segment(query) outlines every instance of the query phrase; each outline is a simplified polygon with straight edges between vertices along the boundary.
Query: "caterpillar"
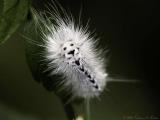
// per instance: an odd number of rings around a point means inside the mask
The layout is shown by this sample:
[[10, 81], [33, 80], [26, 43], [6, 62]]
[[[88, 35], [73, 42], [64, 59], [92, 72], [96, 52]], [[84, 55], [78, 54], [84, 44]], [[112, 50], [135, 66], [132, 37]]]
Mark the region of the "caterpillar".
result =
[[[34, 23], [38, 29], [38, 31], [40, 38], [38, 39], [42, 39], [42, 42], [37, 41], [33, 40], [33, 41], [38, 47], [42, 47], [44, 49], [41, 52], [43, 59], [41, 63], [46, 65], [45, 69], [44, 67], [42, 72], [50, 71], [46, 78], [51, 78], [58, 74], [64, 77], [60, 80], [58, 82], [61, 88], [65, 91], [67, 90], [72, 96], [72, 98], [85, 98], [90, 99], [88, 98], [98, 97], [105, 88], [107, 79], [106, 80], [107, 75], [106, 70], [105, 59], [103, 55], [105, 52], [104, 50], [97, 47], [98, 42], [97, 38], [93, 36], [89, 30], [88, 23], [84, 26], [82, 26], [81, 22], [77, 23], [71, 14], [68, 14], [69, 12], [63, 9], [61, 5], [57, 6], [54, 2], [51, 10], [49, 8], [49, 12], [45, 12], [40, 14], [38, 14], [33, 10]], [[53, 82], [58, 80], [53, 79]]]

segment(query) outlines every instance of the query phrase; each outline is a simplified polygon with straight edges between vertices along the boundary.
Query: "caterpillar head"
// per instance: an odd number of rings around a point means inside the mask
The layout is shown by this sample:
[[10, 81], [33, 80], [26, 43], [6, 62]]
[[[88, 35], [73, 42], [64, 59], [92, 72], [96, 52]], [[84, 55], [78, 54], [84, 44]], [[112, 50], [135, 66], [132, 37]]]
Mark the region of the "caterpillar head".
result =
[[79, 48], [75, 42], [71, 41], [69, 41], [65, 42], [62, 46], [62, 53], [65, 59], [68, 60], [74, 59], [78, 58], [79, 52]]

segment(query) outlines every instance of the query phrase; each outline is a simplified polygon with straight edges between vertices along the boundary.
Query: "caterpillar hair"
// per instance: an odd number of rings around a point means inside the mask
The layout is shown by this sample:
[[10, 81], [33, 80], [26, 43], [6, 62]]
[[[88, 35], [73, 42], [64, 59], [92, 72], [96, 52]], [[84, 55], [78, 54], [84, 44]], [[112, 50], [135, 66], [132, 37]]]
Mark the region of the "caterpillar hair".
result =
[[83, 26], [79, 16], [79, 20], [77, 23], [72, 14], [67, 11], [57, 2], [53, 2], [53, 5], [48, 5], [52, 8], [49, 8], [44, 12], [37, 13], [36, 10], [32, 9], [33, 17], [37, 32], [40, 36], [41, 42], [34, 40], [29, 40], [32, 44], [43, 48], [43, 50], [37, 52], [44, 58], [41, 61], [42, 64], [45, 64], [46, 68], [43, 68], [43, 73], [45, 72], [49, 73], [47, 77], [51, 77], [57, 75], [61, 75], [62, 79], [58, 81], [54, 79], [58, 87], [58, 91], [65, 91], [69, 92], [72, 96], [72, 98], [87, 98], [89, 99], [94, 97], [98, 97], [104, 89], [106, 85], [106, 80], [107, 75], [106, 71], [105, 58], [104, 59], [105, 50], [98, 47], [99, 39], [90, 33], [88, 23], [84, 26]]

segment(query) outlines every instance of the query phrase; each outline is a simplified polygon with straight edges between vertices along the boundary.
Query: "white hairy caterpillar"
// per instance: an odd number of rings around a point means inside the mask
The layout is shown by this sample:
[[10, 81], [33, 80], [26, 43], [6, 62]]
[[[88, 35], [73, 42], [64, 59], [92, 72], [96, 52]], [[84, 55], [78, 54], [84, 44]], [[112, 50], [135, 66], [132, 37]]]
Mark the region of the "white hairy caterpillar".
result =
[[[64, 86], [65, 84], [66, 88], [68, 85], [73, 87], [72, 88], [73, 92], [72, 90], [73, 95], [80, 97], [91, 97], [98, 96], [99, 94], [104, 88], [107, 74], [105, 72], [103, 68], [103, 62], [100, 57], [99, 59], [96, 54], [94, 52], [92, 46], [93, 43], [89, 40], [87, 35], [80, 35], [82, 34], [79, 30], [74, 30], [74, 28], [68, 28], [71, 27], [66, 25], [65, 28], [64, 26], [60, 26], [57, 31], [56, 31], [52, 37], [50, 36], [46, 39], [48, 39], [46, 50], [47, 51], [46, 58], [50, 60], [51, 62], [50, 66], [56, 66], [54, 72], [53, 70], [52, 74], [62, 73], [66, 78]], [[56, 41], [58, 38], [61, 43], [60, 43]]]
[[49, 71], [49, 77], [59, 74], [63, 76], [62, 80], [58, 82], [61, 86], [61, 89], [64, 89], [71, 94], [70, 98], [84, 98], [89, 99], [94, 97], [98, 97], [105, 88], [106, 84], [106, 80], [107, 74], [105, 68], [106, 67], [105, 63], [105, 59], [103, 58], [104, 52], [103, 50], [97, 47], [98, 39], [93, 36], [88, 29], [88, 22], [86, 26], [82, 26], [80, 19], [78, 25], [71, 14], [67, 14], [67, 11], [64, 10], [59, 3], [53, 3], [54, 6], [51, 5], [52, 10], [48, 8], [49, 12], [46, 12], [38, 14], [33, 8], [32, 12], [33, 12], [34, 23], [38, 29], [42, 42], [40, 42], [33, 40], [32, 43], [44, 49], [41, 51], [42, 58], [43, 56], [42, 64], [46, 64], [47, 67], [42, 70], [45, 71]]
[[60, 73], [64, 76], [65, 76], [64, 82], [64, 86], [69, 87], [67, 86], [71, 86], [72, 94], [74, 97], [78, 97], [89, 98], [97, 96], [102, 92], [105, 86], [106, 81], [106, 77], [107, 75], [105, 71], [104, 59], [100, 57], [101, 51], [94, 47], [97, 40], [93, 37], [91, 37], [89, 31], [85, 28], [79, 25], [75, 25], [73, 18], [71, 18], [64, 12], [65, 17], [63, 19], [60, 14], [55, 11], [55, 13], [53, 13], [52, 18], [57, 23], [55, 24], [46, 24], [46, 26], [49, 30], [50, 33], [44, 33], [43, 39], [46, 41], [45, 48], [46, 53], [45, 57], [50, 61], [49, 66], [51, 68], [53, 67], [54, 69], [51, 74], [51, 75], [55, 74]]

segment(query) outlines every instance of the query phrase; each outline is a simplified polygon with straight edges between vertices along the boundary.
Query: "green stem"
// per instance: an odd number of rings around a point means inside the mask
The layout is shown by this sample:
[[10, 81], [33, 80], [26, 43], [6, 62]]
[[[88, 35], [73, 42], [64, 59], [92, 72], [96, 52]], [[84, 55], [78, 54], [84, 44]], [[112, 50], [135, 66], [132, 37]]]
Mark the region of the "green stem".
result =
[[90, 99], [86, 99], [85, 101], [86, 111], [86, 120], [90, 120], [90, 112], [91, 114], [90, 109]]
[[68, 119], [69, 120], [85, 120], [84, 117], [84, 112], [85, 114], [84, 107], [84, 102], [78, 103], [72, 103], [74, 102], [66, 104], [66, 102], [64, 101], [62, 101], [65, 112]]

